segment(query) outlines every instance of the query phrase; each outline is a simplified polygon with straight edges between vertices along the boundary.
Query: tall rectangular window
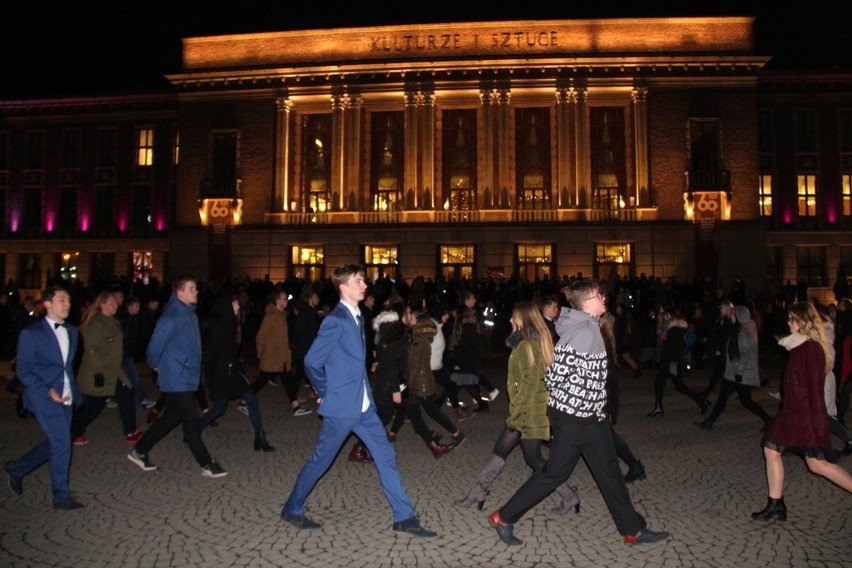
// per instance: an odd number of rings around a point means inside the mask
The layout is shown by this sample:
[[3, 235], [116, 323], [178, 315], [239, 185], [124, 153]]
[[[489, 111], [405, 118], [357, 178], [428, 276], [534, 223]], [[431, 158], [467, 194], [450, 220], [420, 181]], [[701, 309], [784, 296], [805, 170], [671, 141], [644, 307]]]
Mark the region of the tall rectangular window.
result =
[[42, 197], [43, 191], [39, 188], [28, 188], [24, 190], [24, 209], [22, 217], [22, 226], [25, 230], [34, 231], [40, 230], [42, 226]]
[[320, 245], [293, 245], [291, 249], [290, 262], [291, 276], [300, 279], [315, 282], [324, 277], [324, 246]]
[[332, 206], [330, 193], [331, 159], [331, 114], [306, 114], [303, 118], [303, 173], [303, 194], [305, 197], [304, 212], [322, 213], [331, 210]]
[[43, 169], [45, 165], [45, 133], [42, 131], [27, 131], [25, 135], [25, 165], [26, 169]]
[[153, 257], [152, 251], [133, 251], [131, 254], [131, 262], [132, 272], [131, 277], [133, 282], [140, 281], [144, 284], [148, 284], [154, 268]]
[[634, 276], [632, 245], [631, 243], [595, 243], [594, 274], [595, 279], [611, 279], [617, 276], [621, 278], [629, 278]]
[[395, 211], [403, 209], [404, 196], [404, 114], [401, 110], [391, 112], [373, 112], [371, 120], [371, 181], [370, 185], [371, 199], [370, 210], [375, 211]]
[[77, 226], [78, 190], [76, 187], [64, 187], [60, 189], [60, 199], [59, 222], [60, 227], [66, 231], [74, 230]]
[[368, 278], [374, 281], [380, 278], [388, 278], [394, 280], [398, 277], [398, 246], [394, 245], [365, 245], [363, 251], [363, 264]]
[[[518, 108], [516, 111], [515, 128], [517, 191], [517, 208], [527, 210], [551, 209], [551, 156], [549, 108]], [[501, 203], [505, 207], [509, 204]]]
[[79, 130], [65, 130], [62, 134], [62, 167], [68, 169], [75, 169], [80, 167], [81, 161], [81, 134]]
[[852, 174], [842, 174], [841, 178], [842, 182], [841, 190], [842, 194], [842, 214], [845, 216], [852, 216]]
[[68, 252], [63, 252], [59, 254], [59, 276], [64, 280], [68, 282], [76, 282], [79, 276], [78, 272], [80, 251], [70, 251]]
[[591, 107], [590, 112], [590, 132], [592, 180], [592, 208], [602, 210], [609, 216], [616, 213], [623, 204], [626, 185], [624, 107]]
[[475, 271], [475, 245], [471, 244], [464, 244], [460, 245], [439, 245], [439, 272], [447, 279], [473, 279]]
[[798, 110], [793, 112], [794, 131], [795, 141], [795, 148], [797, 152], [817, 152], [817, 129], [815, 112], [810, 110]]
[[720, 121], [714, 118], [710, 119], [694, 119], [689, 119], [689, 146], [690, 150], [689, 181], [689, 187], [690, 191], [705, 190], [725, 190], [730, 189], [730, 182], [728, 172], [724, 169], [721, 154], [721, 144]]
[[444, 210], [455, 211], [467, 211], [476, 209], [477, 167], [476, 152], [476, 110], [472, 109], [443, 110], [442, 123], [442, 183], [444, 190], [441, 199]]
[[115, 167], [116, 163], [117, 132], [115, 128], [100, 128], [97, 133], [97, 166], [103, 168], [108, 168]]
[[132, 222], [133, 229], [137, 231], [149, 228], [151, 223], [151, 213], [152, 187], [149, 185], [138, 185], [134, 187]]
[[516, 244], [516, 273], [521, 279], [529, 282], [533, 282], [545, 279], [549, 279], [553, 274], [554, 264], [554, 258], [552, 252], [552, 244]]
[[95, 226], [102, 229], [108, 228], [112, 228], [114, 221], [114, 190], [112, 186], [100, 186], [96, 188], [95, 205]]
[[798, 213], [799, 217], [813, 217], [817, 215], [817, 198], [816, 175], [806, 174], [801, 174], [797, 176], [797, 191]]
[[115, 276], [115, 254], [110, 251], [105, 253], [92, 253], [90, 257], [90, 282], [95, 283], [99, 283], [99, 285], [103, 285], [110, 281]]
[[818, 246], [802, 246], [796, 247], [797, 259], [797, 279], [802, 280], [809, 286], [820, 287], [828, 285], [826, 254], [826, 247]]
[[154, 144], [154, 128], [138, 128], [136, 138], [136, 160], [135, 164], [138, 166], [153, 166]]
[[239, 148], [239, 132], [234, 130], [211, 131], [210, 140], [210, 159], [209, 170], [210, 174], [206, 184], [205, 197], [214, 198], [233, 198], [237, 196], [239, 174], [238, 170]]
[[759, 177], [759, 193], [758, 197], [759, 215], [762, 216], [768, 217], [772, 215], [772, 182], [773, 176], [768, 174], [761, 174]]
[[41, 259], [39, 253], [20, 253], [18, 256], [18, 284], [19, 288], [34, 289], [41, 289]]
[[0, 131], [0, 171], [5, 171], [9, 169], [9, 141], [10, 137], [9, 132], [4, 131]]

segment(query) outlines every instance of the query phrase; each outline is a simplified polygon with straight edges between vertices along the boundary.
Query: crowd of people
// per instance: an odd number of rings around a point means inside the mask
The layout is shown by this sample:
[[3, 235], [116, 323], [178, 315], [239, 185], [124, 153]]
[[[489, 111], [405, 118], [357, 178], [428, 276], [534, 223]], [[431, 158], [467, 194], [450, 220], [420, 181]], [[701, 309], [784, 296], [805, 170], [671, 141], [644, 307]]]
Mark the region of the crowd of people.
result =
[[[852, 452], [852, 439], [843, 424], [852, 389], [852, 303], [845, 297], [828, 306], [788, 297], [747, 299], [741, 280], [724, 292], [703, 279], [688, 283], [647, 277], [595, 281], [581, 275], [530, 282], [515, 280], [378, 279], [367, 283], [362, 268], [347, 264], [319, 282], [244, 280], [205, 283], [184, 275], [169, 285], [118, 280], [93, 290], [80, 285], [51, 284], [39, 298], [18, 298], [14, 289], [0, 296], [1, 354], [14, 360], [16, 376], [6, 388], [19, 393], [18, 415], [36, 417], [46, 440], [5, 466], [11, 490], [20, 495], [26, 474], [48, 461], [55, 509], [74, 510], [84, 506], [71, 496], [68, 468], [72, 446], [87, 445], [86, 429], [109, 406], [116, 407], [131, 462], [146, 472], [158, 469], [149, 456], [156, 444], [180, 423], [184, 441], [206, 478], [228, 475], [205, 447], [201, 432], [221, 418], [232, 400], [250, 418], [254, 451], [273, 452], [261, 416], [258, 394], [267, 385], [283, 385], [294, 417], [318, 413], [323, 419], [315, 450], [296, 481], [280, 518], [300, 530], [321, 526], [304, 515], [304, 503], [351, 433], [359, 438], [348, 454], [351, 461], [375, 464], [393, 514], [393, 530], [424, 538], [436, 534], [422, 527], [403, 487], [392, 446], [407, 420], [435, 460], [460, 447], [467, 437], [457, 424], [488, 410], [501, 391], [484, 372], [486, 355], [506, 343], [509, 411], [504, 428], [469, 492], [454, 503], [481, 508], [510, 451], [519, 445], [532, 476], [489, 520], [503, 543], [519, 546], [513, 524], [554, 491], [561, 499], [554, 512], [580, 511], [579, 490], [568, 482], [579, 457], [586, 459], [625, 543], [644, 543], [667, 539], [668, 532], [651, 530], [632, 504], [625, 484], [646, 478], [644, 467], [614, 428], [618, 414], [617, 365], [625, 365], [636, 379], [653, 369], [655, 405], [647, 417], [663, 420], [666, 383], [697, 403], [701, 429], [712, 430], [735, 392], [741, 405], [761, 419], [769, 498], [766, 508], [752, 515], [755, 520], [785, 519], [782, 453], [802, 454], [811, 470], [852, 493], [852, 477], [835, 462]], [[781, 408], [774, 418], [752, 398], [752, 390], [766, 383], [758, 352], [778, 344], [790, 354], [780, 391]], [[712, 368], [706, 389], [692, 390], [683, 381], [694, 368]], [[148, 367], [160, 397], [150, 399], [137, 370]], [[259, 361], [257, 377], [247, 377], [245, 360]], [[137, 409], [148, 412], [145, 432], [137, 426]], [[629, 467], [626, 475], [618, 467], [619, 457]], [[425, 416], [445, 432], [433, 432]], [[829, 433], [843, 445], [834, 450]], [[709, 399], [721, 384], [715, 403]]]

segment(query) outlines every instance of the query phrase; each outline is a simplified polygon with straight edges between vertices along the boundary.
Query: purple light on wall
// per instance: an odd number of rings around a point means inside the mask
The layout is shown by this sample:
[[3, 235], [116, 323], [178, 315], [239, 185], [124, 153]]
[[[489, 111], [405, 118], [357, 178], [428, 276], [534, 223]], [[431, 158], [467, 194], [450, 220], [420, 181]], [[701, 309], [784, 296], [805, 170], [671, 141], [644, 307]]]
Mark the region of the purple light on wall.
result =
[[831, 204], [827, 207], [826, 216], [829, 223], [835, 223], [837, 220], [837, 213], [835, 209], [834, 204]]
[[793, 219], [793, 215], [791, 210], [789, 208], [785, 208], [782, 213], [782, 218], [783, 222], [788, 224], [792, 223]]
[[88, 211], [84, 211], [80, 216], [80, 230], [83, 232], [88, 232], [90, 228], [90, 217]]
[[19, 212], [15, 210], [10, 212], [10, 216], [9, 227], [10, 231], [14, 233], [18, 232], [20, 220], [19, 216]]
[[165, 228], [165, 217], [163, 213], [158, 213], [155, 218], [155, 231], [163, 231]]
[[117, 226], [119, 231], [126, 231], [127, 229], [128, 222], [126, 214], [123, 211], [119, 216]]
[[55, 227], [56, 215], [54, 211], [49, 211], [45, 213], [45, 228], [46, 232], [51, 233], [54, 231]]

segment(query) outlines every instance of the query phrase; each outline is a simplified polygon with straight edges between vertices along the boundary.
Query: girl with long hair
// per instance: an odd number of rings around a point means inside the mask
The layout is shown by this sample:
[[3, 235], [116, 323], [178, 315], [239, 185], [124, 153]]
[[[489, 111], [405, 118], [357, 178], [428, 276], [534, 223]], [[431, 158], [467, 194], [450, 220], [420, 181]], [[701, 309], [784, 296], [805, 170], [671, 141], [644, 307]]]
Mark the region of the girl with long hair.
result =
[[[492, 453], [466, 497], [455, 501], [456, 505], [466, 508], [476, 504], [481, 511], [491, 484], [503, 469], [507, 457], [516, 446], [520, 445], [526, 462], [535, 471], [541, 470], [546, 462], [542, 454], [542, 442], [550, 440], [550, 424], [547, 414], [548, 391], [543, 380], [545, 370], [553, 362], [554, 348], [552, 336], [538, 308], [532, 302], [520, 302], [515, 305], [511, 318], [512, 333], [507, 339], [507, 344], [512, 350], [508, 363], [507, 391], [509, 399], [509, 411], [504, 429], [496, 441]], [[563, 515], [573, 506], [578, 513], [580, 500], [574, 488], [564, 483], [555, 490], [562, 498], [562, 503], [552, 511]]]
[[792, 304], [788, 312], [789, 335], [779, 340], [779, 344], [789, 351], [789, 358], [784, 370], [779, 411], [771, 421], [762, 440], [768, 488], [768, 500], [765, 508], [752, 514], [753, 520], [769, 520], [774, 517], [783, 522], [787, 517], [787, 510], [783, 499], [784, 469], [782, 454], [790, 452], [803, 456], [810, 471], [826, 478], [852, 494], [852, 475], [841, 467], [826, 460], [826, 453], [831, 449], [829, 421], [825, 405], [824, 384], [827, 371], [833, 364], [833, 353], [826, 337], [821, 319], [813, 305], [805, 302]]

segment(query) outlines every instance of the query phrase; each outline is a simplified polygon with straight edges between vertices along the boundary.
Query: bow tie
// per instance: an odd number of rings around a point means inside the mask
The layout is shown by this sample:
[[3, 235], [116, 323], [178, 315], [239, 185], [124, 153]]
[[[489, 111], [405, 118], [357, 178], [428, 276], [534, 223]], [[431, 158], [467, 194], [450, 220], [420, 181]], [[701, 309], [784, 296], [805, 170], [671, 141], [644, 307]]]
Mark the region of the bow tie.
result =
[[54, 323], [54, 329], [58, 329], [60, 327], [67, 327], [67, 325], [64, 321], [63, 323]]

